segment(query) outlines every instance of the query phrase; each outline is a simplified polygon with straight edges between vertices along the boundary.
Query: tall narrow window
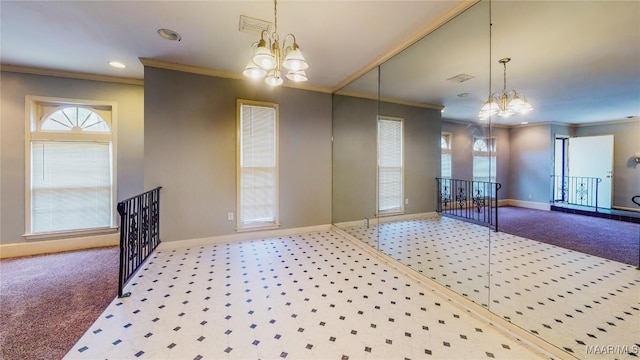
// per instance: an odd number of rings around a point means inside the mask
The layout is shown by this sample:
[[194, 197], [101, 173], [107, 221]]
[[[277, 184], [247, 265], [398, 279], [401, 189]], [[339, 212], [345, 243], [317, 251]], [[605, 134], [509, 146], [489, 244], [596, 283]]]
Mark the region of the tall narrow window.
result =
[[403, 189], [404, 180], [403, 167], [403, 119], [384, 117], [378, 118], [378, 214], [397, 214], [404, 212]]
[[27, 234], [32, 235], [107, 228], [114, 226], [115, 181], [114, 172], [114, 142], [112, 114], [112, 107], [89, 104], [72, 104], [60, 102], [31, 100], [32, 114], [39, 114], [29, 120], [28, 149], [28, 165], [27, 222]]
[[279, 226], [278, 221], [278, 144], [277, 140], [278, 132], [278, 106], [274, 104], [238, 100], [238, 207], [237, 226], [238, 230], [273, 228]]
[[451, 143], [452, 137], [451, 133], [442, 132], [441, 137], [441, 178], [452, 178], [452, 152]]
[[496, 182], [496, 155], [495, 138], [475, 138], [473, 148], [473, 181]]

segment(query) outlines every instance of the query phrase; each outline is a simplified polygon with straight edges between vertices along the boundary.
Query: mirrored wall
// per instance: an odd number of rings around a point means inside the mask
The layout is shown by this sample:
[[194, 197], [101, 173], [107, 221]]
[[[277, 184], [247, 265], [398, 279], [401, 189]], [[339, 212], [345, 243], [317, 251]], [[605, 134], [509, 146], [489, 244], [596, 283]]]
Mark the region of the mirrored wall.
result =
[[[590, 134], [586, 127], [572, 127], [547, 121], [525, 126], [526, 117], [517, 114], [508, 121], [494, 116], [479, 121], [477, 114], [488, 95], [502, 90], [504, 83], [504, 65], [498, 60], [512, 56], [509, 66], [531, 69], [531, 62], [544, 62], [544, 54], [534, 59], [522, 56], [526, 33], [545, 26], [544, 21], [566, 21], [575, 26], [588, 24], [581, 20], [571, 20], [572, 14], [596, 13], [603, 10], [601, 2], [595, 2], [586, 10], [584, 2], [500, 2], [480, 1], [409, 47], [335, 93], [333, 97], [333, 223], [343, 230], [377, 250], [558, 348], [569, 356], [584, 358], [590, 344], [599, 344], [595, 339], [628, 346], [637, 345], [638, 330], [630, 324], [638, 323], [640, 273], [634, 266], [615, 263], [579, 252], [529, 240], [496, 230], [497, 214], [492, 212], [497, 206], [549, 204], [550, 175], [554, 173], [555, 135], [581, 136]], [[541, 88], [534, 74], [515, 70], [511, 79], [521, 87], [536, 88], [526, 96], [533, 102]], [[572, 28], [562, 40], [569, 42], [594, 30]], [[458, 208], [473, 212], [463, 220], [449, 215]], [[549, 111], [548, 104], [535, 104], [537, 111]], [[525, 21], [512, 15], [524, 12], [531, 14]], [[630, 123], [630, 131], [640, 131], [640, 123]], [[470, 180], [465, 186], [447, 179]], [[636, 46], [630, 55], [638, 57], [640, 53]], [[629, 12], [619, 5], [615, 12]], [[620, 310], [603, 312], [609, 306]], [[528, 220], [535, 227], [536, 218]], [[640, 249], [633, 249], [637, 259]]]

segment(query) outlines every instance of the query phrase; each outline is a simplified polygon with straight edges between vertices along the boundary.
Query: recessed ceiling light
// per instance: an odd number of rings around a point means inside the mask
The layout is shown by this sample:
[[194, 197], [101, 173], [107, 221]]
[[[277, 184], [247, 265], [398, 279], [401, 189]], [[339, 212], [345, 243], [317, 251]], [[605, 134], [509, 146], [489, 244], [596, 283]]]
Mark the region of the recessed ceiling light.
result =
[[529, 123], [525, 121], [526, 122], [522, 122], [519, 124], [524, 125], [528, 124]]
[[161, 29], [157, 30], [157, 32], [162, 38], [173, 41], [181, 41], [181, 37], [180, 34], [172, 30], [168, 29]]
[[120, 62], [116, 61], [109, 61], [108, 64], [113, 67], [121, 69], [126, 68], [126, 65]]

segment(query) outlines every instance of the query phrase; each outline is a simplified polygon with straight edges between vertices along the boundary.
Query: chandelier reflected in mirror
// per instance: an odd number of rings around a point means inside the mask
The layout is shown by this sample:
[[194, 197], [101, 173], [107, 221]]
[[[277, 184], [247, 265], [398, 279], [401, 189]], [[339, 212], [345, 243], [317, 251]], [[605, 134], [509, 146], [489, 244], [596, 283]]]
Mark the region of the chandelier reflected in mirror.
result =
[[[283, 69], [287, 71], [285, 77], [289, 80], [296, 82], [308, 81], [305, 71], [309, 66], [301, 52], [299, 47], [293, 34], [288, 34], [284, 37], [281, 49], [277, 29], [277, 0], [274, 0], [274, 32], [269, 34], [267, 30], [262, 30], [260, 40], [252, 45], [254, 51], [252, 56], [243, 73], [244, 76], [253, 79], [259, 79], [264, 78], [265, 82], [272, 86], [280, 86], [283, 82], [282, 75]], [[289, 39], [291, 41], [290, 45], [286, 46]]]
[[518, 113], [519, 114], [525, 114], [534, 109], [528, 102], [523, 94], [515, 90], [507, 91], [506, 82], [506, 64], [512, 59], [508, 58], [499, 59], [499, 63], [503, 64], [504, 69], [503, 88], [502, 93], [495, 93], [491, 94], [481, 109], [478, 115], [480, 120], [485, 120], [494, 115], [506, 118]]

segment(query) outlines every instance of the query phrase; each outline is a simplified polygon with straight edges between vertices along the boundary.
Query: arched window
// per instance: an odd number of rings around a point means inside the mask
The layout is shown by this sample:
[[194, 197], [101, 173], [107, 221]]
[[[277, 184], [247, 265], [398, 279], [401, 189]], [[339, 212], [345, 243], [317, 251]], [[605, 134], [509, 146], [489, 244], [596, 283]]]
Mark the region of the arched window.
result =
[[114, 143], [112, 107], [104, 104], [88, 103], [73, 104], [66, 101], [57, 101], [53, 99], [30, 98], [33, 118], [29, 119], [31, 131], [27, 136], [30, 165], [28, 171], [29, 186], [26, 203], [29, 208], [26, 229], [27, 236], [95, 229], [109, 228], [114, 225], [115, 180], [114, 175]]
[[41, 121], [40, 128], [41, 131], [63, 131], [86, 132], [93, 132], [108, 133], [111, 131], [108, 125], [102, 117], [91, 109], [75, 106], [68, 106], [55, 111], [50, 115], [46, 117]]

